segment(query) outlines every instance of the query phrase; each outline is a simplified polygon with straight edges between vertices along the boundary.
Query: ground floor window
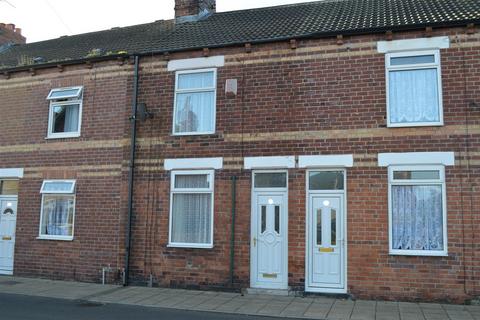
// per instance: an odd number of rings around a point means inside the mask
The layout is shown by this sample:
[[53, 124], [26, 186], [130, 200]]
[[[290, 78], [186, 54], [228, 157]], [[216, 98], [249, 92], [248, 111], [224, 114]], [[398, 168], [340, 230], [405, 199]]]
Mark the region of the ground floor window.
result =
[[444, 166], [396, 166], [389, 169], [390, 246], [390, 253], [395, 254], [426, 255], [443, 255], [447, 254], [446, 233], [446, 210]]
[[193, 171], [172, 171], [171, 182], [170, 226], [169, 239], [169, 245], [173, 247], [210, 248], [213, 246], [213, 202], [214, 170], [195, 170]]
[[44, 181], [41, 188], [42, 200], [41, 216], [39, 238], [62, 240], [69, 240], [73, 239], [74, 216], [75, 210], [75, 181], [71, 180], [51, 180], [49, 181]]

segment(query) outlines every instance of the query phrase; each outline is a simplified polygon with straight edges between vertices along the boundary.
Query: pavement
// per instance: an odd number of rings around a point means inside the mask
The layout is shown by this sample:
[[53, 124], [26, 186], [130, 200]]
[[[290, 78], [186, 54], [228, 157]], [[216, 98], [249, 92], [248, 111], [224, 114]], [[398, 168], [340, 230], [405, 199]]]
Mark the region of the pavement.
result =
[[284, 318], [313, 319], [358, 320], [480, 320], [480, 306], [379, 301], [338, 299], [320, 296], [310, 297], [277, 296], [267, 295], [243, 295], [235, 293], [144, 287], [125, 287], [110, 285], [24, 278], [5, 276], [0, 276], [0, 294], [13, 294], [49, 298], [63, 299], [103, 305], [116, 305], [172, 309], [186, 311], [219, 313], [236, 315], [265, 316]]

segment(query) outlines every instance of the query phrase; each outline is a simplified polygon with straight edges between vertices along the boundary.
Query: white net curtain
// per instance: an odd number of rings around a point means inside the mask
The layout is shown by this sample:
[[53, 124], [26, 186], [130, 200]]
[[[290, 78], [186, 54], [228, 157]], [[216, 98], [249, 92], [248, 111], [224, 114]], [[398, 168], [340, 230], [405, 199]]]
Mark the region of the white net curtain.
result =
[[442, 187], [431, 185], [421, 186], [417, 185], [405, 186], [392, 186], [392, 241], [393, 249], [410, 250], [443, 250], [443, 219], [442, 196]]

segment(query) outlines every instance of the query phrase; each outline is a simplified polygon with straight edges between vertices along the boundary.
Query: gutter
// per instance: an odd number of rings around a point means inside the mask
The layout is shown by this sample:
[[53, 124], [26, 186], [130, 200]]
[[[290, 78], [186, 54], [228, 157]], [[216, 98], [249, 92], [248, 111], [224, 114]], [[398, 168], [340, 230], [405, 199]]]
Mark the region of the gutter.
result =
[[126, 231], [125, 250], [125, 262], [123, 282], [123, 286], [128, 286], [129, 280], [129, 271], [131, 248], [131, 232], [132, 226], [133, 204], [133, 194], [134, 176], [135, 162], [136, 140], [136, 119], [138, 96], [139, 62], [140, 58], [138, 55], [134, 57], [134, 74], [133, 85], [132, 104], [131, 115], [129, 119], [131, 123], [131, 137], [128, 179], [128, 210]]
[[166, 50], [159, 50], [144, 52], [139, 52], [132, 54], [113, 55], [90, 58], [85, 58], [34, 65], [15, 67], [0, 69], [0, 73], [7, 73], [40, 69], [55, 67], [59, 65], [65, 66], [70, 65], [80, 64], [88, 62], [94, 62], [105, 61], [122, 58], [127, 58], [130, 56], [137, 56], [139, 57], [160, 54], [200, 50], [206, 48], [220, 48], [243, 45], [246, 43], [257, 44], [285, 41], [292, 39], [308, 39], [334, 37], [338, 35], [350, 36], [355, 35], [362, 35], [384, 33], [388, 31], [396, 32], [403, 31], [413, 31], [425, 29], [427, 27], [437, 28], [460, 27], [465, 27], [469, 24], [480, 25], [480, 19], [470, 19], [461, 21], [429, 23], [423, 24], [418, 24], [399, 26], [390, 26], [371, 28], [355, 29], [339, 31], [315, 32], [313, 33], [287, 36], [230, 42], [204, 46], [188, 47]]

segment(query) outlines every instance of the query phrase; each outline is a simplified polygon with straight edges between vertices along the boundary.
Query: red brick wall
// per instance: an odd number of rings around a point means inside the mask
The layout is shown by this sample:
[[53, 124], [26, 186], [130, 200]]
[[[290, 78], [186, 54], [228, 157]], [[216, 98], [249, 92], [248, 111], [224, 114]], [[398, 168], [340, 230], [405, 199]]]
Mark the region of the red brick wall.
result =
[[[386, 113], [384, 55], [376, 52], [375, 41], [385, 40], [383, 35], [347, 37], [343, 45], [337, 45], [335, 38], [299, 41], [297, 50], [291, 50], [288, 42], [253, 46], [253, 52], [248, 55], [242, 47], [210, 50], [211, 55], [225, 54], [226, 66], [218, 69], [216, 134], [208, 136], [171, 137], [175, 74], [166, 70], [166, 61], [161, 57], [141, 58], [139, 102], [144, 102], [156, 117], [138, 125], [138, 145], [131, 257], [132, 280], [144, 283], [153, 275], [156, 284], [163, 286], [221, 288], [228, 286], [231, 212], [231, 176], [238, 176], [235, 236], [235, 288], [249, 287], [251, 171], [241, 169], [245, 156], [329, 154], [355, 154], [355, 166], [347, 170], [348, 270], [348, 292], [356, 297], [413, 300], [463, 300], [479, 294], [478, 217], [480, 206], [477, 196], [479, 189], [480, 109], [469, 103], [480, 101], [480, 38], [478, 34], [467, 36], [463, 29], [437, 30], [434, 35], [450, 35], [452, 48], [441, 50], [445, 126], [439, 127], [386, 129]], [[42, 147], [56, 142], [45, 140], [47, 104], [44, 100], [49, 88], [63, 84], [81, 84], [73, 72], [84, 72], [85, 98], [82, 137], [58, 144], [59, 150], [0, 152], [0, 167], [35, 167], [63, 165], [79, 169], [75, 239], [72, 243], [55, 243], [36, 240], [39, 216], [39, 191], [41, 179], [51, 173], [35, 168], [43, 177], [27, 178], [21, 182], [15, 273], [98, 281], [100, 266], [110, 263], [117, 269], [123, 266], [123, 238], [126, 213], [126, 166], [129, 128], [127, 121], [133, 71], [131, 66], [102, 65], [106, 76], [81, 66], [40, 72], [35, 77], [25, 74], [14, 74], [10, 80], [0, 80], [0, 100], [9, 102], [0, 108], [12, 120], [0, 129], [0, 146], [34, 144]], [[378, 167], [376, 162], [378, 152], [455, 151], [457, 165], [446, 168], [448, 204], [448, 257], [388, 256], [387, 169]], [[163, 158], [225, 157], [225, 169], [215, 171], [214, 249], [190, 249], [168, 248], [169, 190], [170, 174], [162, 169]], [[289, 286], [300, 290], [304, 287], [305, 269], [305, 169], [289, 170]], [[86, 177], [82, 164], [119, 164], [123, 175]], [[234, 99], [224, 97], [225, 79], [238, 79], [239, 93]], [[93, 147], [89, 143], [101, 140], [124, 142], [116, 147]], [[201, 51], [170, 54], [171, 59], [203, 56]], [[421, 31], [394, 35], [396, 39], [425, 36]], [[45, 254], [51, 246], [58, 248], [57, 259], [46, 258]], [[68, 150], [72, 142], [88, 144], [84, 148]], [[34, 81], [48, 76], [56, 80], [38, 83]], [[104, 223], [90, 227], [100, 215]], [[24, 81], [27, 85], [17, 88], [14, 81]]]

